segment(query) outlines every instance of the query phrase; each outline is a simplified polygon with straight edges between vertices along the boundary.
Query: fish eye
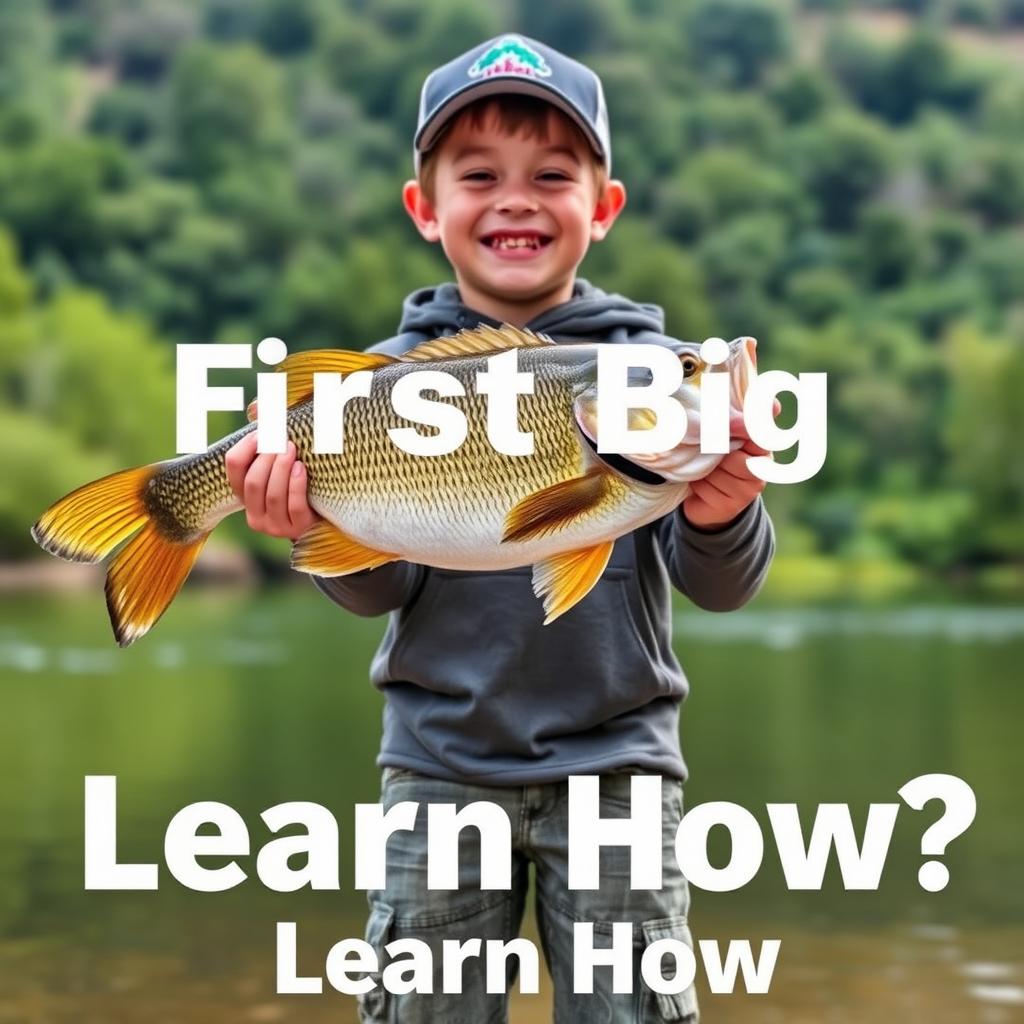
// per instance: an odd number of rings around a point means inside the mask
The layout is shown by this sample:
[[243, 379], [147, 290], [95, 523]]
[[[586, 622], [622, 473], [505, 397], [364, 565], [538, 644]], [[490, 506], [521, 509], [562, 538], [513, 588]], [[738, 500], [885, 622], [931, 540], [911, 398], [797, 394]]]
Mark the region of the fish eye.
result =
[[692, 377], [699, 367], [699, 361], [695, 356], [689, 355], [681, 356], [681, 361], [683, 369], [684, 378], [688, 378]]

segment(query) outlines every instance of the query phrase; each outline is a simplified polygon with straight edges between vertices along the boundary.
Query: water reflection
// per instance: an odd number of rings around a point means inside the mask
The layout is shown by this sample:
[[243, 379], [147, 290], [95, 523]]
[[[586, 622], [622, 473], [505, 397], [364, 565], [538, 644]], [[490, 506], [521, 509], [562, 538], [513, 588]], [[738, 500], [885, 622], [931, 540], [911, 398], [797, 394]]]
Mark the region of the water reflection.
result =
[[[0, 728], [0, 1024], [10, 1021], [355, 1021], [350, 999], [284, 999], [273, 996], [275, 921], [296, 920], [304, 965], [315, 971], [332, 942], [362, 931], [363, 895], [350, 889], [352, 805], [376, 799], [380, 701], [365, 677], [382, 623], [345, 616], [305, 587], [251, 595], [197, 590], [182, 596], [154, 634], [126, 652], [113, 648], [101, 602], [87, 597], [9, 602], [2, 606], [0, 641], [3, 707]], [[783, 938], [782, 953], [770, 996], [704, 996], [705, 1020], [717, 1022], [915, 1020], [1005, 1022], [1024, 1019], [1024, 889], [1018, 878], [1024, 855], [1018, 781], [1024, 774], [1019, 728], [1024, 702], [1018, 683], [1024, 652], [1024, 608], [942, 607], [889, 609], [755, 609], [723, 616], [679, 610], [678, 649], [693, 686], [683, 722], [684, 749], [692, 772], [687, 801], [732, 800], [749, 808], [766, 829], [766, 860], [755, 882], [738, 893], [696, 893], [692, 923], [701, 938]], [[249, 821], [255, 848], [269, 837], [258, 821], [261, 809], [284, 800], [315, 800], [331, 808], [342, 826], [342, 892], [271, 894], [252, 881], [226, 894], [192, 894], [164, 875], [157, 893], [85, 893], [82, 888], [82, 779], [88, 773], [119, 777], [119, 852], [122, 858], [161, 861], [163, 830], [176, 809], [195, 800], [222, 799]], [[891, 801], [906, 780], [934, 770], [960, 775], [977, 791], [979, 817], [946, 853], [952, 880], [945, 892], [927, 895], [916, 885], [921, 836], [939, 809], [902, 810], [879, 892], [846, 892], [831, 872], [822, 892], [787, 892], [767, 830], [766, 802], [798, 802], [807, 813], [818, 802], [849, 802], [860, 825], [870, 802]], [[546, 1020], [546, 997], [517, 997], [515, 1021]]]
[[674, 624], [677, 632], [685, 636], [697, 635], [710, 642], [726, 642], [737, 639], [750, 639], [771, 647], [789, 648], [814, 637], [851, 636], [884, 636], [898, 638], [939, 637], [951, 643], [1010, 642], [1024, 637], [1024, 607], [1002, 607], [952, 606], [947, 605], [881, 609], [850, 608], [792, 609], [751, 609], [737, 615], [707, 616], [688, 611], [678, 614]]

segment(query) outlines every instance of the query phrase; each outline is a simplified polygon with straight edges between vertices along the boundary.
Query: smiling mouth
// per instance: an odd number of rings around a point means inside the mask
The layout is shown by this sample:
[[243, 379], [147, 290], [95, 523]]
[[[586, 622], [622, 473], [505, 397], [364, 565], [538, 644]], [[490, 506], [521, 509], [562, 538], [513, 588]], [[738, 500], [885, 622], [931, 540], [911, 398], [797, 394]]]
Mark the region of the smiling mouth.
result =
[[552, 241], [552, 237], [538, 233], [494, 232], [482, 237], [481, 243], [490, 248], [501, 251], [537, 251], [547, 246]]

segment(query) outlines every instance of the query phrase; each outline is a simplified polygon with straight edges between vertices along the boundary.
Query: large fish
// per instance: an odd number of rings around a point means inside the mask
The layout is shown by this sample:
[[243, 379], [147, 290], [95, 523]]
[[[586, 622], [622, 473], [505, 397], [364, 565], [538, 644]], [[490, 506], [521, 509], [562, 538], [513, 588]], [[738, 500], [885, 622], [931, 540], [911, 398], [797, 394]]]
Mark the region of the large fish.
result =
[[[291, 564], [296, 570], [326, 576], [346, 575], [400, 559], [455, 570], [497, 570], [533, 564], [535, 589], [550, 623], [586, 595], [604, 571], [615, 539], [673, 510], [685, 496], [690, 482], [707, 474], [723, 457], [699, 451], [699, 398], [702, 378], [709, 372], [729, 372], [732, 414], [737, 413], [754, 370], [754, 339], [734, 340], [726, 364], [705, 366], [695, 345], [679, 354], [685, 378], [674, 396], [688, 411], [688, 429], [680, 445], [665, 454], [603, 459], [595, 453], [597, 344], [559, 344], [524, 330], [481, 327], [423, 344], [400, 357], [335, 350], [297, 353], [277, 367], [288, 373], [288, 434], [308, 472], [308, 501], [322, 519], [294, 544]], [[180, 590], [210, 532], [225, 516], [242, 508], [229, 485], [224, 462], [225, 452], [256, 425], [250, 424], [199, 453], [113, 474], [75, 490], [48, 509], [31, 530], [36, 541], [50, 553], [78, 562], [97, 562], [119, 548], [109, 564], [105, 591], [117, 643], [126, 647], [148, 631]], [[400, 449], [388, 436], [389, 429], [412, 425], [391, 408], [391, 388], [402, 375], [425, 369], [443, 370], [462, 382], [467, 395], [446, 400], [463, 410], [468, 426], [467, 440], [449, 455], [417, 456]], [[486, 396], [476, 393], [475, 382], [492, 355], [517, 347], [519, 371], [534, 373], [534, 394], [519, 399], [519, 428], [534, 433], [533, 455], [505, 456], [490, 445], [486, 432]], [[313, 373], [372, 370], [371, 394], [345, 406], [343, 454], [317, 454], [313, 450]], [[653, 422], [648, 410], [633, 410], [630, 424], [638, 428]]]

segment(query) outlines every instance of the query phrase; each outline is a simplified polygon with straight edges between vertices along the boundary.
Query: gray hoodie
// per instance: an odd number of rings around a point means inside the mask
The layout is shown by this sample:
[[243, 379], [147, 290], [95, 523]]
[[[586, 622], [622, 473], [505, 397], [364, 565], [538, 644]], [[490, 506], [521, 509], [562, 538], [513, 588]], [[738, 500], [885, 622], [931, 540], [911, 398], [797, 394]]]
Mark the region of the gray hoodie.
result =
[[[601, 580], [584, 600], [547, 627], [531, 587], [531, 567], [498, 572], [459, 572], [400, 562], [348, 577], [315, 578], [316, 585], [336, 603], [362, 616], [390, 613], [389, 625], [371, 666], [371, 681], [387, 695], [379, 765], [410, 768], [440, 778], [486, 784], [513, 785], [561, 780], [572, 774], [602, 773], [629, 766], [678, 778], [687, 776], [678, 737], [678, 712], [689, 686], [672, 649], [672, 585], [703, 608], [724, 612], [741, 606], [757, 592], [773, 556], [774, 538], [769, 518], [759, 499], [728, 526], [715, 532], [698, 532], [677, 511], [618, 540]], [[543, 313], [526, 326], [560, 341], [675, 344], [665, 336], [662, 310], [604, 292], [579, 279], [570, 300]], [[405, 300], [399, 334], [372, 350], [399, 355], [420, 342], [493, 320], [463, 306], [454, 283], [416, 291]]]

